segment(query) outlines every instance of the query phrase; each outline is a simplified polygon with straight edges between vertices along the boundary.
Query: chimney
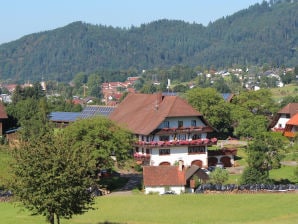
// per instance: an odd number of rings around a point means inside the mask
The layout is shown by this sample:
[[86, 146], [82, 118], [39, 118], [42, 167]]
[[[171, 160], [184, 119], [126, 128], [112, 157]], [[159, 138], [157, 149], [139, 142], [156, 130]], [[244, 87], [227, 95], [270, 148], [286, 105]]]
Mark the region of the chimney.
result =
[[159, 108], [159, 106], [163, 99], [162, 93], [160, 92], [161, 93], [157, 93], [156, 96], [155, 110], [157, 111]]
[[184, 165], [183, 166], [183, 162], [184, 161], [180, 160], [178, 162], [178, 169], [179, 171], [183, 171]]

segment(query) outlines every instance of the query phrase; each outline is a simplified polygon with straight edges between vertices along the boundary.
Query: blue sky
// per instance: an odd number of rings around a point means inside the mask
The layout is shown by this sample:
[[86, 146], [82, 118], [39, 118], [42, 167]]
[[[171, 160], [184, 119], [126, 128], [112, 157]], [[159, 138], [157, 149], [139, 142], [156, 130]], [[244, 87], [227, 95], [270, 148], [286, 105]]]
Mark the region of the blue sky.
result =
[[162, 19], [174, 19], [198, 23], [205, 25], [212, 21], [234, 13], [257, 3], [260, 3], [264, 0], [0, 0], [0, 26], [1, 30], [0, 37], [0, 44], [18, 39], [25, 35], [57, 28], [62, 27], [72, 22], [79, 21], [95, 24], [110, 25], [114, 27], [126, 27], [137, 26], [157, 20]]

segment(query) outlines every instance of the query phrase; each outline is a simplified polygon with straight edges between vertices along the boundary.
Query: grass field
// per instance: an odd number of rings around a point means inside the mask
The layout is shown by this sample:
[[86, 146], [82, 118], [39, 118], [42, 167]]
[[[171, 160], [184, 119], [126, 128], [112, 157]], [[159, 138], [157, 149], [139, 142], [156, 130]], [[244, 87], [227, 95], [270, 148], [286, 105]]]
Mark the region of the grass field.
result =
[[290, 84], [280, 88], [272, 88], [271, 91], [273, 99], [277, 102], [281, 99], [287, 96], [297, 96], [298, 94], [298, 86], [295, 84]]
[[7, 176], [10, 160], [11, 162], [11, 157], [8, 152], [6, 148], [0, 148], [0, 188], [4, 183], [4, 179], [7, 178], [8, 174]]
[[[291, 224], [298, 223], [298, 193], [289, 194], [285, 193], [280, 193], [276, 194], [238, 194], [231, 195], [227, 194], [187, 195], [170, 195], [166, 196], [150, 195], [103, 196], [96, 199], [95, 209], [83, 215], [74, 217], [70, 220], [61, 220], [61, 224], [160, 224], [238, 224], [269, 224]], [[10, 203], [0, 203], [0, 223], [11, 224], [28, 224], [45, 223], [45, 218], [40, 216], [30, 216], [28, 212], [22, 211], [20, 207], [15, 207]]]

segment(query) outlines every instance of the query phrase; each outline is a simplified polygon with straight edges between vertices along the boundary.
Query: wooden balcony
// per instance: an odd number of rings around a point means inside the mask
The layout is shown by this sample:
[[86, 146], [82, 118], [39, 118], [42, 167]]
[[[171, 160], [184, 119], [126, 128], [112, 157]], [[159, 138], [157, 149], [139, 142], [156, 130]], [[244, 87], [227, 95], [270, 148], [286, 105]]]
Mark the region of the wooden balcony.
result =
[[207, 126], [191, 126], [191, 127], [167, 128], [158, 129], [157, 128], [156, 133], [160, 135], [166, 134], [183, 133], [202, 133], [211, 132], [214, 130], [211, 127]]
[[143, 141], [139, 141], [135, 143], [135, 146], [139, 147], [143, 146], [145, 148], [167, 147], [176, 147], [184, 145], [193, 146], [209, 146], [217, 144], [217, 139], [215, 138], [211, 138], [213, 139], [206, 139], [188, 140], [182, 140], [164, 141], [153, 141], [149, 142]]

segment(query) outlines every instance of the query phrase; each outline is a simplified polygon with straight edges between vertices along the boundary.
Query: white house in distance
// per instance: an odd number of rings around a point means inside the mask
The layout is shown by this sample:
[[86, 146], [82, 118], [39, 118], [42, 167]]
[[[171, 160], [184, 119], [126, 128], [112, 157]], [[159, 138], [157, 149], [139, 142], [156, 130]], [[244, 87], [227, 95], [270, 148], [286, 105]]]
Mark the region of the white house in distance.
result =
[[294, 115], [298, 113], [298, 103], [289, 103], [279, 111], [278, 112], [271, 124], [271, 129], [272, 131], [276, 131], [283, 132], [285, 129], [287, 123]]
[[134, 146], [134, 156], [137, 160], [142, 161], [143, 165], [157, 166], [164, 165], [176, 165], [180, 163], [187, 167], [192, 165], [196, 165], [200, 167], [208, 167], [208, 153], [207, 149], [208, 145], [217, 144], [217, 138], [207, 139], [207, 133], [215, 131], [202, 116], [202, 115], [181, 98], [177, 96], [164, 96], [161, 94], [129, 94], [110, 115], [110, 119], [125, 126], [135, 134], [137, 141]]

